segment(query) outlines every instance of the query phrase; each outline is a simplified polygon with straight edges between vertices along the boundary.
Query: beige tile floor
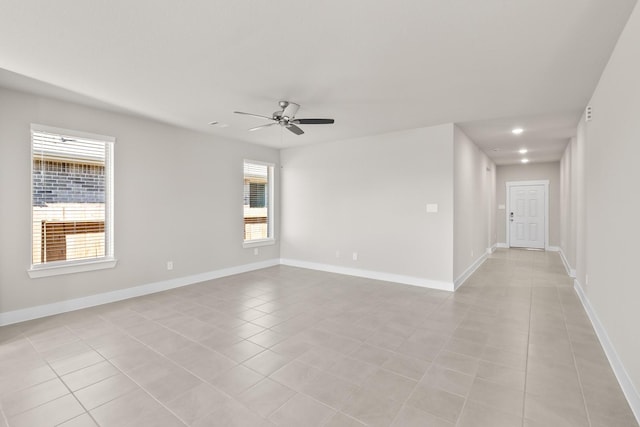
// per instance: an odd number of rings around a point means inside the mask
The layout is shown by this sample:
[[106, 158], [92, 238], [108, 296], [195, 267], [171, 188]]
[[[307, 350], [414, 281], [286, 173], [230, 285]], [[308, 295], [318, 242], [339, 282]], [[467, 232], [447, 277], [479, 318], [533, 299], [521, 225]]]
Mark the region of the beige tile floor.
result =
[[0, 427], [161, 426], [458, 426], [637, 426], [598, 341], [556, 253], [498, 249], [456, 294], [288, 267], [276, 267], [85, 310], [0, 328]]

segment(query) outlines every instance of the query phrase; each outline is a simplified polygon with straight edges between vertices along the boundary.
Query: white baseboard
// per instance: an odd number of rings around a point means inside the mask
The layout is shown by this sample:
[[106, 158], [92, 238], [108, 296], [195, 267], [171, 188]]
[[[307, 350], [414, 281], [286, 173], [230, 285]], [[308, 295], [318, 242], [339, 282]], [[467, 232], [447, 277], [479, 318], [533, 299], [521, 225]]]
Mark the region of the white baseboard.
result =
[[568, 275], [572, 278], [576, 278], [576, 273], [575, 269], [571, 268], [571, 267], [565, 255], [565, 254], [561, 247], [559, 251], [560, 252], [560, 256]]
[[281, 259], [281, 264], [284, 265], [322, 271], [353, 276], [398, 283], [447, 291], [455, 291], [453, 283], [442, 281], [432, 280], [415, 277], [394, 274], [361, 269], [357, 269], [332, 265], [304, 261], [291, 259]]
[[492, 246], [486, 249], [487, 256], [492, 254], [496, 251], [497, 247], [497, 244], [493, 244]]
[[481, 256], [461, 274], [454, 282], [454, 289], [456, 290], [476, 271], [484, 262], [488, 257], [491, 250], [489, 247], [486, 252]]
[[[560, 251], [560, 248], [557, 246], [546, 246], [545, 249], [547, 251], [556, 252]], [[506, 243], [497, 243], [495, 246], [495, 247], [500, 248], [509, 248], [509, 245]]]
[[598, 317], [578, 280], [574, 279], [574, 288], [590, 320], [617, 379], [635, 417], [640, 423], [640, 394], [633, 383], [617, 353], [603, 325]]
[[99, 294], [22, 309], [0, 313], [0, 326], [7, 325], [34, 319], [114, 302], [176, 288], [205, 281], [279, 265], [279, 258], [265, 261], [232, 267], [148, 284]]
[[5, 312], [0, 312], [0, 326], [2, 326], [91, 307], [163, 291], [205, 281], [279, 265], [285, 265], [360, 277], [453, 292], [458, 287], [475, 271], [495, 248], [488, 248], [486, 253], [476, 261], [454, 282], [439, 281], [410, 276], [360, 269], [289, 259], [275, 259], [197, 274], [133, 287], [109, 292], [16, 310]]

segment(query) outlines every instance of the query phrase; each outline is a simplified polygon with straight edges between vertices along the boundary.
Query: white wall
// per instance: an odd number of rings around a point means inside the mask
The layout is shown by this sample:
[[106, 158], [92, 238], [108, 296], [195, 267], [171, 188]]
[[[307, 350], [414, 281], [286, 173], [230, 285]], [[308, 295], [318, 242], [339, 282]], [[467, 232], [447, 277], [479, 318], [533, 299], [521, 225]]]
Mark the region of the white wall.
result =
[[[561, 238], [560, 228], [560, 162], [551, 162], [547, 163], [534, 163], [523, 165], [501, 165], [497, 166], [496, 180], [496, 205], [506, 205], [506, 183], [512, 181], [545, 180], [549, 180], [549, 239], [548, 246], [559, 246]], [[506, 213], [508, 206], [503, 210], [497, 210], [496, 217], [496, 223], [497, 241], [500, 243], [506, 243]]]
[[640, 39], [640, 9], [636, 7], [629, 20], [606, 67], [590, 102], [593, 109], [593, 119], [582, 125], [586, 150], [585, 164], [586, 178], [585, 206], [586, 224], [583, 232], [578, 224], [578, 248], [583, 244], [586, 249], [584, 265], [578, 255], [578, 280], [596, 316], [599, 320], [635, 388], [636, 415], [640, 417], [640, 342], [638, 330], [640, 323], [640, 286], [638, 276], [640, 229], [639, 212], [640, 154], [640, 57], [638, 48]]
[[486, 253], [496, 242], [494, 228], [495, 221], [494, 210], [496, 166], [456, 125], [454, 129], [454, 260], [453, 277], [457, 280], [471, 267], [477, 262], [481, 261]]
[[571, 275], [575, 275], [576, 257], [577, 207], [577, 193], [575, 189], [577, 182], [575, 175], [575, 160], [577, 144], [577, 137], [572, 137], [564, 152], [560, 162], [560, 242], [559, 246], [565, 265]]
[[[584, 227], [586, 216], [584, 203], [585, 199], [584, 190], [586, 177], [584, 173], [584, 157], [585, 147], [584, 118], [579, 123], [576, 137], [572, 138], [564, 151], [560, 164], [561, 186], [561, 228], [560, 250], [570, 274], [575, 276], [578, 263], [585, 264], [585, 254], [583, 241], [585, 238]], [[577, 243], [580, 234], [581, 244]], [[579, 234], [579, 227], [583, 230]]]
[[572, 184], [571, 188], [572, 194], [572, 206], [575, 206], [572, 212], [572, 218], [576, 223], [571, 225], [571, 237], [575, 239], [574, 245], [575, 249], [576, 263], [575, 267], [576, 273], [576, 279], [581, 283], [586, 283], [587, 255], [586, 251], [588, 238], [586, 230], [587, 216], [588, 214], [586, 204], [586, 189], [588, 177], [586, 166], [586, 154], [587, 150], [586, 123], [583, 115], [577, 129], [577, 134], [574, 145], [572, 145]]
[[[278, 260], [279, 245], [260, 248], [260, 254], [255, 256], [252, 249], [242, 249], [243, 227], [242, 214], [243, 158], [279, 163], [279, 153], [275, 150], [239, 142], [225, 141], [215, 137], [181, 129], [133, 116], [110, 112], [0, 88], [0, 313], [152, 283], [271, 259]], [[27, 273], [30, 263], [30, 122], [117, 137], [115, 148], [115, 254], [119, 264], [113, 269], [30, 280]], [[166, 271], [167, 260], [174, 261], [174, 271]]]
[[[286, 149], [281, 152], [282, 172], [281, 206], [283, 223], [281, 249], [282, 258], [306, 263], [406, 276], [417, 279], [453, 283], [453, 124], [443, 125], [317, 145]], [[426, 203], [438, 203], [438, 214], [426, 214]], [[352, 261], [352, 252], [358, 252], [358, 261]]]

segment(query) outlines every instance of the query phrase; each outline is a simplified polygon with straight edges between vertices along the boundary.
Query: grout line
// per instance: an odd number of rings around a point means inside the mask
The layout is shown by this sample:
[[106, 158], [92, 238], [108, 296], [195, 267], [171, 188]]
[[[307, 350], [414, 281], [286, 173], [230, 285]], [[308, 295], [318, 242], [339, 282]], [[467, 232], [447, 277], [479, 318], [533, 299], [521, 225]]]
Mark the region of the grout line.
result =
[[[92, 415], [82, 403], [58, 373], [53, 367], [50, 362], [43, 357], [41, 352], [37, 350], [30, 338], [26, 335], [25, 337], [40, 357], [42, 361], [46, 363], [46, 364], [56, 376], [56, 377], [69, 392], [69, 393], [76, 401], [97, 426], [99, 425]], [[63, 327], [75, 336], [79, 338], [65, 323]], [[38, 407], [57, 399], [64, 396], [61, 396], [56, 398], [37, 406]], [[62, 423], [66, 422], [70, 420], [78, 417], [83, 414], [79, 414], [72, 418], [63, 421]]]
[[[212, 386], [211, 384], [190, 370], [174, 361], [129, 333], [125, 329], [99, 314], [97, 316], [111, 325], [117, 330], [122, 332], [128, 337], [142, 345], [174, 365], [197, 378], [201, 381]], [[177, 414], [156, 398], [140, 384], [132, 378], [124, 371], [112, 363], [110, 359], [103, 355], [100, 350], [85, 342], [86, 346], [87, 345], [103, 357], [107, 361], [142, 390], [178, 419], [182, 424], [188, 425]], [[133, 309], [127, 308], [130, 311], [139, 315], [169, 331], [177, 334], [211, 351], [215, 351], [197, 342], [192, 339], [181, 334]], [[232, 398], [230, 395], [214, 386], [216, 390]], [[102, 406], [122, 396], [119, 396], [98, 406]], [[180, 396], [189, 391], [188, 390], [178, 396]], [[85, 341], [79, 337], [83, 342]], [[236, 366], [241, 364], [239, 362]]]
[[[112, 366], [123, 375], [133, 382], [135, 384], [142, 390], [168, 410], [171, 413], [176, 416], [177, 419], [185, 424], [180, 417], [159, 401], [153, 396], [143, 387], [135, 381], [125, 372], [117, 366], [112, 363], [111, 360], [104, 356], [100, 351], [89, 344], [85, 342], [91, 349], [99, 354]], [[106, 402], [100, 405], [93, 409], [100, 407], [109, 403], [115, 400], [132, 392], [133, 391], [129, 391]], [[98, 383], [110, 378], [112, 378], [108, 377], [98, 382]], [[132, 335], [126, 334], [132, 338], [135, 339]], [[98, 315], [102, 319], [110, 323], [108, 320], [104, 319]], [[93, 420], [93, 417], [88, 410], [87, 411], [91, 416]], [[117, 328], [120, 329], [117, 325], [113, 325]], [[97, 425], [99, 425], [95, 419]]]
[[[170, 299], [161, 298], [159, 294], [157, 299], [151, 298], [148, 305], [146, 304], [139, 305], [131, 304], [120, 306], [123, 310], [124, 316], [128, 313], [134, 314], [146, 319], [164, 330], [174, 333], [209, 350], [228, 357], [219, 351], [205, 346], [195, 339], [184, 335], [180, 332], [172, 329], [172, 328], [161, 323], [157, 320], [150, 318], [158, 309], [166, 309], [171, 313], [184, 316], [190, 319], [196, 319], [209, 325], [213, 326], [213, 324], [201, 320], [189, 314], [174, 309], [172, 304], [182, 302], [190, 302], [197, 306], [206, 308], [225, 317], [232, 317], [253, 324], [253, 321], [246, 321], [237, 316], [249, 310], [258, 310], [251, 307], [245, 307], [246, 309], [241, 312], [233, 311], [223, 311], [219, 309], [212, 308], [208, 306], [198, 302], [198, 296], [189, 298], [181, 296], [176, 292], [171, 292], [164, 295]], [[490, 301], [490, 296], [484, 295], [480, 293], [472, 293], [469, 295], [462, 295], [464, 304], [468, 306], [463, 309], [461, 320], [456, 320], [450, 323], [456, 325], [449, 333], [449, 329], [444, 333], [448, 336], [444, 344], [435, 354], [429, 364], [427, 369], [417, 381], [415, 378], [410, 378], [403, 375], [387, 369], [382, 365], [374, 364], [370, 364], [381, 370], [390, 372], [403, 378], [407, 378], [416, 382], [411, 391], [404, 400], [396, 400], [400, 405], [398, 411], [391, 420], [391, 423], [396, 422], [400, 413], [413, 393], [414, 393], [419, 384], [425, 377], [432, 367], [437, 366], [434, 362], [444, 351], [452, 351], [446, 349], [447, 345], [453, 340], [455, 331], [471, 314], [476, 313], [480, 314], [485, 313], [485, 315], [494, 317], [501, 313], [493, 306], [487, 308], [495, 310], [477, 310]], [[112, 333], [110, 331], [121, 333], [133, 341], [138, 343], [158, 355], [163, 359], [176, 366], [182, 371], [187, 372], [200, 380], [207, 385], [211, 385], [217, 390], [224, 395], [231, 398], [235, 402], [241, 404], [243, 407], [256, 414], [262, 419], [268, 420], [270, 417], [263, 417], [241, 402], [238, 397], [227, 394], [224, 390], [219, 389], [208, 381], [206, 381], [180, 364], [174, 361], [165, 355], [139, 339], [135, 336], [131, 335], [125, 327], [117, 325], [104, 316], [102, 312], [97, 312], [94, 316], [106, 322], [110, 327], [106, 334]], [[526, 394], [528, 374], [529, 354], [531, 340], [532, 322], [534, 309], [533, 302], [534, 287], [532, 283], [533, 277], [529, 276], [529, 322], [528, 329], [526, 334], [527, 338], [525, 365], [524, 389], [523, 398], [522, 423], [526, 422], [524, 416], [525, 412]], [[82, 337], [72, 330], [67, 319], [66, 323], [55, 326], [67, 329], [82, 342], [94, 351], [101, 355], [106, 361], [117, 369], [121, 373], [128, 378], [148, 395], [157, 402], [169, 412], [175, 416], [183, 423], [186, 423], [166, 406], [152, 395], [152, 394], [134, 380], [126, 373], [112, 363], [110, 359], [106, 358], [101, 351], [96, 348], [96, 344], [92, 345], [88, 344]], [[398, 347], [392, 350], [388, 348], [378, 346], [348, 335], [343, 335], [339, 332], [334, 332], [320, 328], [322, 331], [337, 337], [348, 339], [358, 343], [359, 347], [365, 344], [389, 352], [394, 356], [398, 355], [404, 357], [411, 358], [414, 357], [397, 351]], [[537, 262], [533, 255], [525, 257], [528, 259], [515, 258], [505, 259], [506, 263], [515, 261], [519, 263], [526, 262], [528, 265], [530, 273], [534, 273], [539, 270], [544, 271], [545, 264], [538, 261]], [[438, 298], [438, 303], [425, 317], [421, 317], [426, 322], [435, 317], [439, 310], [448, 302], [452, 302], [453, 293], [443, 298]], [[295, 298], [288, 298], [286, 306], [282, 310], [287, 313], [287, 307], [292, 307], [299, 304], [308, 305], [310, 297], [304, 298], [298, 296]], [[297, 394], [308, 397], [330, 408], [336, 412], [342, 414], [347, 417], [357, 419], [343, 412], [339, 409], [332, 406], [328, 405], [301, 391], [293, 390], [297, 393], [290, 397], [292, 398]], [[316, 329], [317, 324], [311, 323], [291, 334], [282, 334], [288, 339], [309, 330]], [[464, 401], [455, 425], [460, 425], [461, 420], [461, 416], [467, 406], [468, 401], [468, 394], [464, 396]], [[318, 306], [312, 306], [314, 315], [317, 313], [321, 313], [323, 308], [330, 301], [323, 299]], [[46, 364], [63, 383], [75, 398], [75, 394], [70, 389], [58, 373], [52, 368], [50, 363], [41, 357]], [[375, 304], [366, 306], [368, 311], [377, 310], [384, 306], [384, 302], [379, 302]], [[564, 326], [565, 331], [568, 335], [568, 329], [566, 321], [566, 314], [565, 307], [561, 302], [561, 307], [565, 322]], [[236, 366], [242, 366], [248, 369], [252, 369], [243, 364], [251, 357], [241, 362], [232, 359]], [[331, 297], [340, 298], [350, 295], [343, 293], [331, 293]], [[299, 313], [282, 320], [282, 322], [272, 326], [275, 327], [280, 324], [302, 314], [303, 313]], [[341, 353], [343, 357], [351, 357], [363, 363], [368, 363], [353, 356], [352, 353], [346, 354]], [[409, 324], [407, 329], [412, 331], [412, 334], [421, 328]], [[22, 336], [27, 339], [31, 346], [35, 349], [35, 345], [25, 333], [21, 332]], [[376, 298], [384, 297], [385, 292], [381, 291], [372, 295]], [[351, 393], [341, 405], [341, 408], [354, 397]], [[498, 286], [498, 288], [508, 289], [512, 287], [508, 281], [506, 285]], [[581, 381], [574, 354], [574, 364], [578, 377], [579, 381]], [[554, 285], [544, 288], [553, 287], [556, 292], [556, 296], [559, 296], [559, 287]], [[332, 314], [336, 314], [339, 312], [344, 312], [344, 310], [336, 312], [330, 305], [329, 309]], [[269, 414], [271, 415], [278, 410], [290, 400], [288, 400]], [[470, 356], [465, 354], [465, 356], [481, 360], [481, 354], [476, 356]], [[79, 402], [81, 406], [85, 411], [93, 419], [91, 413]], [[298, 356], [286, 362], [289, 363], [294, 360], [297, 360], [301, 363], [305, 363], [298, 360], [300, 356]], [[227, 331], [233, 328], [219, 328], [215, 325], [214, 327], [223, 331]], [[242, 290], [240, 292], [250, 298], [260, 298], [246, 294]], [[266, 328], [261, 325], [256, 325], [265, 328], [263, 332], [272, 330], [271, 327]], [[327, 420], [322, 420], [323, 424], [327, 424], [332, 417], [328, 417]], [[77, 369], [70, 372], [75, 372], [86, 368], [93, 365]], [[584, 391], [582, 387], [582, 382], [580, 382], [581, 391], [584, 399]], [[265, 376], [259, 373], [262, 379], [271, 377], [269, 375]], [[403, 337], [402, 343], [406, 342], [409, 336]], [[6, 415], [0, 410], [0, 415], [6, 419]], [[380, 326], [371, 333], [374, 334], [382, 327]], [[270, 313], [263, 314], [268, 315], [282, 319]], [[238, 342], [249, 341], [249, 337]], [[519, 286], [515, 286], [511, 289], [517, 289], [522, 288]], [[479, 378], [476, 372], [473, 379]], [[572, 351], [573, 353], [573, 343], [570, 341]], [[36, 349], [37, 354], [41, 355], [43, 354]], [[218, 410], [210, 412], [207, 416], [212, 414]], [[308, 288], [313, 290], [311, 285], [304, 288]], [[358, 386], [358, 390], [362, 390], [362, 386]], [[513, 278], [514, 274], [512, 271], [510, 274]], [[247, 389], [248, 390], [255, 386], [255, 384]], [[272, 351], [272, 346], [267, 349]], [[224, 300], [216, 296], [216, 299]], [[207, 301], [213, 301], [213, 299], [207, 299]], [[342, 378], [349, 382], [348, 378]], [[323, 369], [321, 370], [325, 372], [330, 372]], [[188, 390], [181, 394], [188, 393]], [[587, 417], [589, 417], [588, 409], [587, 412]], [[117, 316], [112, 318], [117, 320]], [[492, 288], [489, 285], [487, 289]], [[224, 375], [223, 371], [220, 375]], [[586, 408], [586, 400], [585, 402], [585, 410]], [[254, 358], [257, 354], [252, 356]], [[429, 412], [430, 415], [435, 416]], [[504, 267], [508, 266], [507, 263]]]
[[523, 393], [522, 416], [522, 426], [525, 427], [525, 421], [527, 388], [528, 370], [531, 336], [532, 319], [533, 313], [533, 306], [534, 302], [533, 293], [533, 285], [530, 286], [529, 301], [529, 326], [527, 336], [527, 348], [525, 362], [525, 369], [524, 388]]
[[[565, 310], [565, 307], [558, 293], [558, 299], [559, 299], [562, 311], [564, 323], [564, 329], [567, 335], [568, 340], [571, 350], [572, 354], [572, 358], [574, 367], [579, 384], [582, 398], [584, 406], [585, 412], [589, 426], [592, 426], [592, 422], [590, 417], [590, 413], [584, 393], [584, 389], [580, 372], [576, 359], [575, 354], [573, 343], [567, 327], [567, 318]], [[558, 289], [556, 286], [556, 293]]]
[[[383, 369], [389, 372], [391, 372], [404, 378], [407, 378], [413, 381], [417, 381], [415, 385], [404, 401], [400, 403], [400, 408], [389, 424], [391, 426], [394, 424], [403, 408], [422, 380], [426, 376], [434, 362], [433, 360], [431, 360], [427, 369], [419, 380], [414, 380], [416, 379], [406, 377], [393, 371], [386, 369], [380, 364], [379, 369]], [[450, 294], [440, 300], [439, 304], [433, 309], [433, 311], [426, 316], [425, 321], [428, 321], [430, 317], [440, 309], [444, 305], [446, 301], [453, 297], [453, 294]], [[418, 359], [408, 355], [382, 348], [383, 350], [391, 351], [394, 355], [399, 355], [403, 357]], [[445, 344], [444, 344], [442, 348], [438, 353], [439, 354], [444, 348], [447, 344], [451, 338], [451, 335]], [[416, 332], [419, 328], [414, 327], [411, 335]], [[429, 413], [431, 415], [439, 419], [442, 419], [433, 414]], [[408, 337], [404, 339], [403, 343], [407, 341]], [[369, 344], [377, 348], [381, 348], [375, 345]], [[437, 358], [437, 354], [434, 358], [434, 360]], [[382, 303], [378, 304], [382, 306]], [[352, 396], [350, 396], [349, 399], [350, 400]], [[403, 345], [401, 344], [398, 348]]]
[[[197, 378], [204, 383], [212, 387], [232, 400], [240, 404], [261, 418], [266, 419], [252, 409], [248, 407], [234, 396], [217, 387], [190, 370], [174, 361], [164, 354], [130, 334], [123, 328], [113, 323], [99, 315], [99, 317], [108, 322], [127, 336], [150, 350], [172, 364]], [[233, 361], [236, 365], [232, 369], [238, 366], [242, 366], [258, 374], [263, 377], [260, 381], [268, 377], [244, 365], [243, 363], [268, 349], [265, 349], [261, 352], [241, 362], [232, 359], [216, 350], [209, 348], [194, 340], [150, 318], [139, 312], [132, 309], [128, 309], [167, 330], [181, 336], [186, 339], [195, 343], [210, 351], [213, 351]], [[188, 425], [177, 414], [154, 396], [144, 387], [128, 375], [125, 371], [114, 365], [120, 372], [128, 378], [142, 390], [178, 419], [182, 424]], [[99, 350], [88, 344], [86, 344], [100, 354], [111, 363]], [[190, 390], [186, 390], [175, 398], [183, 395]], [[217, 376], [223, 376], [227, 371], [223, 371]], [[215, 410], [205, 416], [210, 415], [218, 410]], [[238, 342], [247, 341], [245, 338]], [[252, 384], [247, 390], [256, 385]]]
[[[131, 377], [127, 373], [111, 362], [111, 360], [104, 356], [100, 351], [89, 344], [85, 343], [104, 358], [126, 377], [134, 383], [141, 390], [157, 402], [169, 412], [176, 417], [179, 421], [185, 425], [188, 424], [180, 418], [177, 414], [152, 395], [149, 391]], [[191, 374], [202, 380], [201, 378], [171, 360], [146, 344], [140, 341], [135, 337], [129, 334], [117, 325], [113, 324], [116, 328], [123, 331], [127, 336], [153, 351], [170, 362], [180, 367]], [[132, 392], [130, 391], [98, 406], [94, 409], [105, 405], [115, 400]], [[110, 323], [108, 319], [104, 319], [99, 315], [100, 318]], [[153, 323], [158, 323], [150, 319]]]
[[[323, 422], [321, 426], [327, 426], [330, 421], [337, 415], [341, 415], [357, 422], [358, 423], [363, 423], [358, 419], [350, 415], [345, 413], [340, 410], [336, 410], [336, 414], [330, 417], [324, 422]], [[388, 425], [392, 427], [393, 421], [392, 423]]]

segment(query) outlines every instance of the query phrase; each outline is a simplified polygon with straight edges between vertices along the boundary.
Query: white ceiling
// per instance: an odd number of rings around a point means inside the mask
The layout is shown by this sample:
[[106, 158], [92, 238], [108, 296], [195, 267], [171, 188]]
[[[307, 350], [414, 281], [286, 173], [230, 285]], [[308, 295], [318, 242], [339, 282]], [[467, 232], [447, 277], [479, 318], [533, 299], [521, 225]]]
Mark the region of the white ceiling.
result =
[[[449, 0], [351, 0], [299, 1], [215, 0], [127, 0], [93, 1], [79, 0], [0, 0], [0, 85], [34, 91], [131, 112], [181, 126], [229, 138], [282, 148], [452, 122], [462, 124], [464, 131], [501, 164], [516, 162], [520, 155], [514, 153], [510, 126], [518, 124], [527, 129], [515, 145], [527, 144], [533, 161], [557, 160], [593, 90], [636, 0]], [[232, 114], [235, 109], [269, 116], [282, 98], [302, 104], [297, 117], [332, 117], [335, 125], [304, 125], [305, 135], [296, 136], [276, 126], [252, 133], [246, 129], [265, 123], [260, 119]], [[230, 125], [224, 129], [207, 125], [214, 120]]]
[[[562, 113], [533, 116], [524, 116], [459, 123], [459, 127], [498, 165], [518, 163], [522, 159], [528, 159], [530, 163], [559, 161], [570, 138], [576, 134], [576, 126], [581, 116], [582, 111], [575, 113]], [[511, 131], [516, 128], [520, 128], [524, 131], [519, 135], [514, 135]], [[522, 149], [528, 150], [524, 155], [518, 152]]]

